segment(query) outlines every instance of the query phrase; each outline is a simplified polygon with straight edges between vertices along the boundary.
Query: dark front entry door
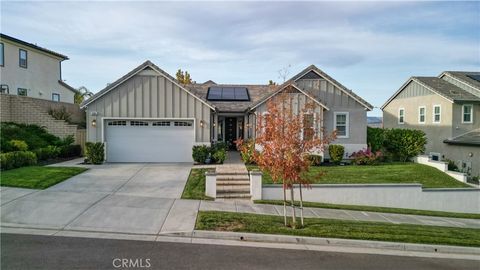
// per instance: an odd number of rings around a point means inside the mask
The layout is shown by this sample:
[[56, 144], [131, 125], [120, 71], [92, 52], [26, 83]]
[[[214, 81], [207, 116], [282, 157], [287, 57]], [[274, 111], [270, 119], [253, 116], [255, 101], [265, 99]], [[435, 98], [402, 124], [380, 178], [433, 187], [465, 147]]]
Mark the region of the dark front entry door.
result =
[[225, 139], [226, 141], [229, 145], [231, 149], [236, 149], [235, 142], [234, 142], [237, 138], [237, 122], [235, 117], [229, 117], [225, 118]]

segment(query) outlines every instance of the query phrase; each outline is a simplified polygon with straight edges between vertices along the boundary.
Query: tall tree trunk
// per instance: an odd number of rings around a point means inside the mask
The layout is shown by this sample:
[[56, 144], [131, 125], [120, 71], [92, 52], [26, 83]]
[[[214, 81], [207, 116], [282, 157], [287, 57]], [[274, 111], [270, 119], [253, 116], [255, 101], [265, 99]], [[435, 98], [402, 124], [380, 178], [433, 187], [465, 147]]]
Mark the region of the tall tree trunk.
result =
[[292, 215], [292, 228], [295, 229], [296, 227], [296, 215], [294, 201], [294, 186], [292, 183], [291, 190], [291, 199]]
[[287, 222], [286, 207], [286, 202], [287, 200], [286, 195], [286, 191], [285, 184], [283, 184], [283, 198], [284, 202], [283, 207], [284, 205], [283, 209], [284, 219], [284, 225], [287, 226]]
[[302, 184], [299, 184], [299, 188], [300, 194], [299, 192], [300, 198], [300, 209], [301, 223], [302, 228], [304, 225], [303, 207], [303, 199], [302, 188]]

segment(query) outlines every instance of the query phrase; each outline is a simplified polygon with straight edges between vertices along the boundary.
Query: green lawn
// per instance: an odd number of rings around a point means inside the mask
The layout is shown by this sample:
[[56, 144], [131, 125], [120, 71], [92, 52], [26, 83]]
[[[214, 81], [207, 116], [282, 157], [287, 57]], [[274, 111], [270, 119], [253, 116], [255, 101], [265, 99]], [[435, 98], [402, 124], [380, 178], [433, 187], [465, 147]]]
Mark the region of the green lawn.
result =
[[76, 167], [55, 167], [33, 166], [29, 166], [0, 172], [0, 185], [4, 186], [37, 189], [44, 189], [63, 181], [86, 170], [86, 168]]
[[480, 247], [480, 229], [460, 228], [431, 226], [400, 224], [393, 224], [377, 222], [371, 222], [349, 221], [313, 218], [305, 219], [305, 228], [293, 229], [284, 226], [283, 221], [283, 217], [240, 213], [205, 211], [201, 211], [198, 215], [196, 225], [196, 230], [226, 231], [260, 233], [305, 236], [371, 240], [414, 243], [436, 244]]
[[210, 169], [192, 169], [181, 197], [183, 199], [189, 199], [208, 200], [212, 200], [214, 199], [205, 195], [205, 173]]
[[[424, 188], [469, 188], [470, 186], [460, 182], [435, 168], [420, 164], [412, 163], [387, 163], [373, 166], [358, 166], [354, 165], [342, 166], [324, 166], [312, 167], [308, 174], [313, 183], [322, 184], [362, 184], [367, 183], [372, 184], [393, 183], [417, 183], [422, 184]], [[269, 174], [263, 174], [263, 184], [269, 184], [273, 183]], [[259, 167], [248, 165], [249, 170], [254, 169]], [[326, 173], [321, 178], [317, 175], [322, 172]]]
[[[312, 207], [319, 208], [338, 209], [349, 210], [364, 211], [377, 212], [388, 213], [405, 214], [416, 215], [435, 216], [442, 217], [463, 218], [476, 219], [480, 219], [480, 214], [470, 213], [457, 213], [453, 212], [433, 211], [425, 210], [409, 209], [401, 208], [379, 207], [372, 206], [352, 205], [334, 204], [314, 202], [303, 202], [303, 207]], [[283, 205], [283, 201], [277, 200], [256, 200], [255, 203], [264, 204], [270, 204]], [[295, 205], [299, 206], [299, 202], [295, 200]]]

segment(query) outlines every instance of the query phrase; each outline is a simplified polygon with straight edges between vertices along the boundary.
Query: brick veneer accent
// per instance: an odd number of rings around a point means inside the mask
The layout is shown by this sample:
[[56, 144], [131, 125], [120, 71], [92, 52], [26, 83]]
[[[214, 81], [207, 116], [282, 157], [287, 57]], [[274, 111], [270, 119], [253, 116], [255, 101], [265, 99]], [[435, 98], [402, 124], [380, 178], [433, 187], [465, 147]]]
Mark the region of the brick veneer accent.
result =
[[[69, 135], [76, 136], [77, 126], [69, 124], [63, 120], [56, 120], [48, 114], [48, 107], [44, 106], [48, 102], [54, 103], [56, 102], [45, 100], [39, 100], [34, 98], [7, 94], [0, 94], [0, 122], [11, 122], [27, 124], [35, 124], [42, 127], [45, 127], [48, 132], [61, 138], [64, 138]], [[58, 103], [53, 105], [58, 106]]]

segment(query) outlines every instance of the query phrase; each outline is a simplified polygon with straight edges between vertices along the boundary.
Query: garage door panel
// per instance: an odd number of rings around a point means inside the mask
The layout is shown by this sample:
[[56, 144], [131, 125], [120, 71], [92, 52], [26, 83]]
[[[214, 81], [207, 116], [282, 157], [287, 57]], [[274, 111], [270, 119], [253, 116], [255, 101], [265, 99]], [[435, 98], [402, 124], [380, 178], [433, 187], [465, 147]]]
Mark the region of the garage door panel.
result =
[[107, 152], [107, 162], [192, 162], [191, 151], [194, 141], [194, 129], [193, 124], [190, 126], [152, 126], [150, 121], [148, 126], [130, 126], [128, 122], [125, 126], [107, 126], [105, 135]]

